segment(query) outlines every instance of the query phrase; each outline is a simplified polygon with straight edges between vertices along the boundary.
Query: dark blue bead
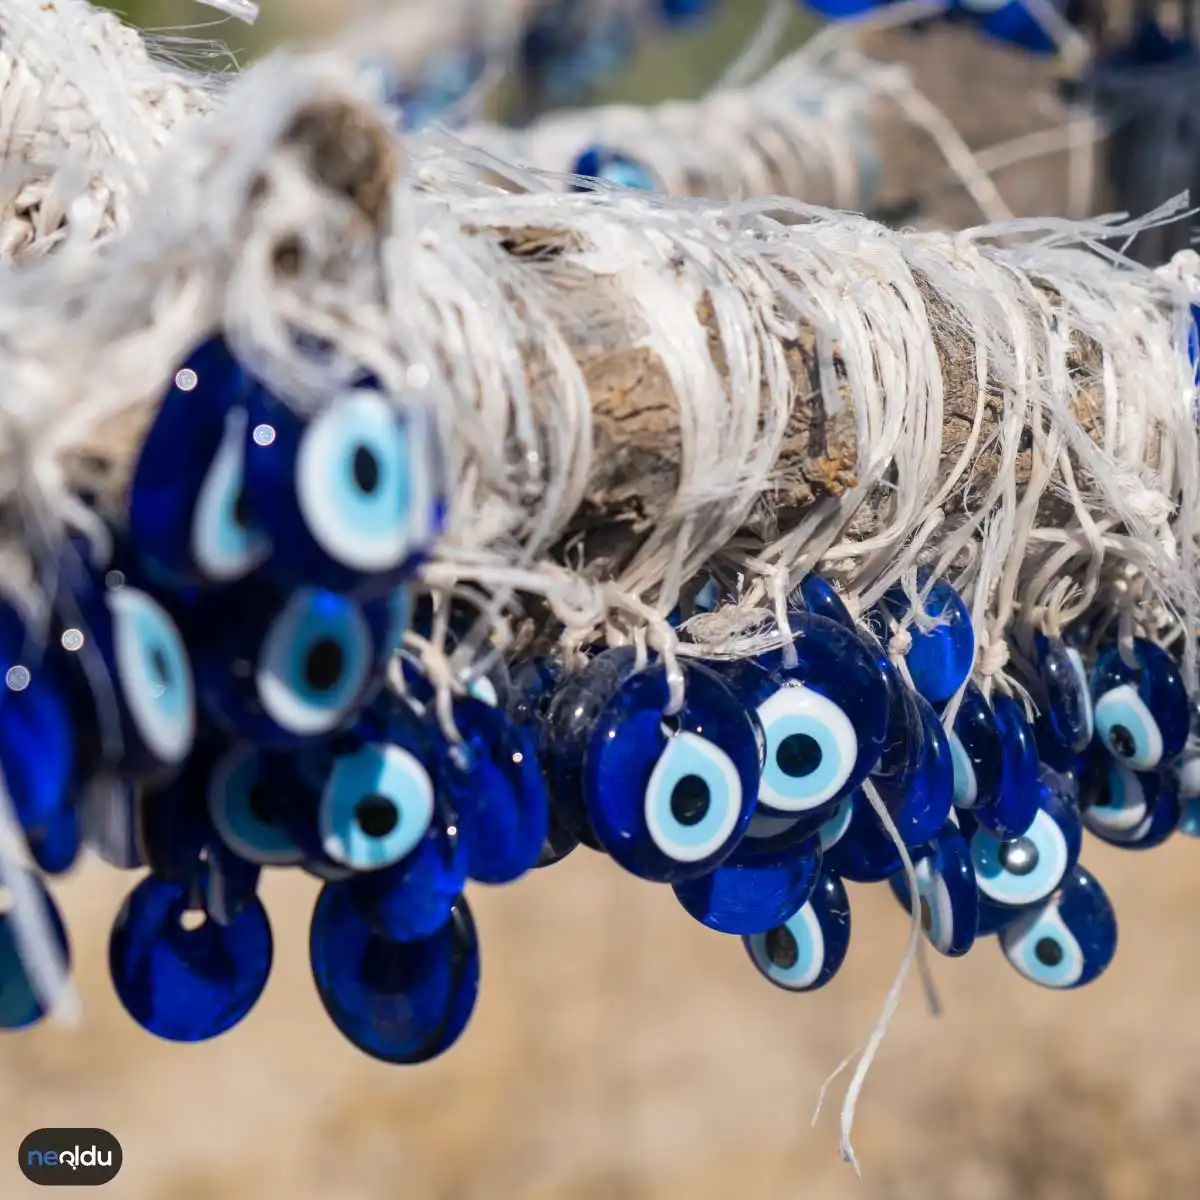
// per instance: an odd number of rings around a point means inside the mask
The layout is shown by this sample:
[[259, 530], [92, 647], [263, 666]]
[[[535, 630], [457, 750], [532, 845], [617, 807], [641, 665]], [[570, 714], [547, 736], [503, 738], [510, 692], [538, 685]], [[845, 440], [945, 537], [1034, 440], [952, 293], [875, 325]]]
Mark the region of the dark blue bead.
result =
[[979, 689], [969, 683], [962, 695], [951, 732], [947, 735], [953, 768], [954, 785], [953, 804], [962, 809], [987, 809], [997, 802], [1000, 790], [1003, 752], [1001, 739], [992, 707]]
[[545, 722], [555, 691], [565, 676], [564, 667], [559, 660], [547, 657], [537, 657], [516, 662], [509, 671], [510, 689], [507, 708], [510, 719], [518, 725], [529, 727], [539, 734]]
[[558, 815], [551, 798], [547, 837], [534, 868], [542, 868], [555, 865], [563, 860], [580, 845], [580, 840], [563, 822]]
[[[854, 882], [880, 882], [889, 878], [902, 869], [903, 863], [898, 849], [885, 830], [870, 803], [860, 791], [854, 794], [849, 822], [834, 843], [825, 845], [824, 865], [838, 875]], [[827, 836], [834, 833], [841, 821], [828, 828]]]
[[1039, 763], [1035, 738], [1021, 705], [1011, 697], [996, 693], [992, 699], [992, 708], [1001, 744], [1001, 762], [1000, 785], [995, 801], [991, 805], [973, 810], [978, 822], [1001, 838], [1016, 838], [1024, 834], [1034, 819], [1039, 803]]
[[246, 440], [245, 487], [250, 507], [275, 548], [268, 567], [272, 576], [288, 586], [315, 586], [362, 596], [379, 596], [404, 580], [428, 553], [442, 526], [442, 464], [431, 417], [420, 406], [401, 407], [369, 382], [341, 391], [309, 420], [258, 384], [247, 400], [251, 436]]
[[852, 632], [829, 619], [795, 611], [790, 614], [797, 663], [786, 667], [780, 655], [770, 654], [757, 660], [713, 665], [745, 705], [754, 711], [765, 737], [764, 762], [758, 796], [759, 811], [765, 815], [797, 816], [824, 806], [855, 789], [876, 765], [884, 743], [888, 717], [888, 686], [881, 667], [865, 644]]
[[657, 662], [627, 677], [601, 710], [586, 740], [583, 796], [596, 837], [615, 861], [637, 876], [670, 884], [709, 873], [735, 849], [753, 812], [759, 785], [760, 752], [754, 720], [717, 674], [698, 664], [679, 664], [684, 676], [685, 702], [682, 711], [668, 722], [663, 713], [670, 702], [665, 669]]
[[1082, 865], [1076, 864], [1071, 870], [1058, 890], [1044, 902], [1024, 912], [1000, 933], [1000, 945], [1008, 962], [1025, 977], [1043, 986], [1058, 989], [1068, 989], [1086, 985], [1103, 973], [1115, 955], [1117, 943], [1117, 921], [1111, 904], [1099, 882]]
[[808, 612], [835, 622], [856, 633], [856, 627], [853, 619], [836, 589], [820, 575], [811, 574], [805, 577], [789, 598], [791, 603], [799, 606]]
[[378, 871], [403, 861], [418, 848], [434, 820], [435, 813], [446, 808], [448, 799], [434, 768], [436, 731], [401, 703], [395, 703], [381, 719], [374, 710], [352, 729], [287, 757], [273, 758], [266, 766], [266, 777], [281, 796], [284, 823], [308, 859], [324, 858], [351, 872]]
[[54, 875], [64, 874], [75, 865], [83, 846], [83, 831], [78, 811], [74, 805], [63, 806], [51, 821], [26, 832], [26, 840], [30, 853], [38, 867], [47, 874]]
[[885, 7], [889, 0], [803, 0], [804, 4], [813, 11], [832, 20], [860, 16], [870, 12], [874, 9]]
[[947, 736], [936, 713], [922, 695], [914, 694], [912, 700], [922, 722], [922, 754], [915, 770], [908, 774], [875, 780], [875, 784], [890, 813], [905, 844], [909, 846], [921, 845], [937, 834], [951, 811], [954, 792], [954, 765]]
[[[906, 627], [912, 641], [904, 661], [915, 687], [931, 704], [948, 701], [969, 677], [975, 658], [975, 637], [970, 612], [955, 589], [943, 580], [938, 580], [931, 587], [923, 605], [927, 616], [938, 618], [941, 623], [924, 632], [913, 622]], [[882, 603], [895, 621], [902, 621], [912, 609], [902, 589], [897, 586], [885, 593]]]
[[632, 648], [621, 647], [602, 652], [591, 659], [583, 670], [567, 676], [562, 680], [550, 703], [539, 749], [550, 790], [551, 808], [559, 823], [581, 842], [593, 849], [601, 848], [591, 825], [584, 798], [584, 761], [591, 734], [602, 710], [635, 669], [636, 655]]
[[217, 1036], [239, 1023], [256, 1003], [269, 977], [273, 954], [271, 930], [262, 904], [255, 896], [228, 925], [206, 918], [193, 928], [189, 917], [196, 916], [185, 888], [149, 876], [133, 889], [116, 917], [109, 944], [110, 971], [118, 998], [135, 1021], [154, 1035], [175, 1042], [197, 1042]]
[[[576, 159], [571, 170], [571, 174], [599, 180], [619, 187], [652, 192], [661, 189], [653, 171], [644, 163], [619, 151], [602, 146], [592, 146], [583, 151]], [[572, 184], [572, 191], [586, 191], [590, 189], [584, 185]]]
[[1169, 767], [1147, 772], [1135, 772], [1123, 764], [1110, 758], [1101, 771], [1088, 777], [1082, 795], [1082, 819], [1085, 826], [1093, 835], [1110, 844], [1129, 849], [1148, 849], [1162, 844], [1177, 828], [1183, 814], [1183, 801], [1180, 795], [1178, 773]]
[[205, 791], [208, 815], [214, 830], [223, 844], [246, 862], [266, 866], [297, 866], [306, 855], [288, 829], [278, 798], [264, 774], [262, 756], [250, 744], [238, 744], [225, 749], [212, 763]]
[[1045, 767], [1036, 786], [1037, 806], [1033, 820], [1023, 834], [1014, 838], [1000, 838], [976, 819], [980, 814], [964, 813], [961, 817], [962, 830], [969, 841], [979, 891], [984, 899], [995, 905], [1020, 908], [1041, 902], [1057, 888], [1078, 859], [1082, 836], [1082, 824], [1070, 784]]
[[751, 863], [760, 859], [776, 859], [797, 847], [819, 832], [840, 809], [843, 801], [833, 800], [799, 816], [777, 816], [757, 808], [748, 824], [742, 839], [727, 860], [728, 864]]
[[445, 925], [455, 902], [466, 886], [468, 862], [465, 846], [458, 827], [449, 823], [449, 815], [443, 810], [439, 810], [415, 849], [399, 862], [382, 870], [357, 874], [338, 886], [345, 889], [359, 913], [377, 933], [392, 941], [408, 941], [430, 937]]
[[683, 27], [690, 27], [701, 23], [712, 15], [716, 6], [714, 0], [659, 0], [659, 9], [665, 21], [674, 26]]
[[374, 1058], [394, 1064], [415, 1064], [433, 1059], [451, 1046], [463, 1032], [473, 1011], [479, 983], [479, 953], [474, 924], [465, 900], [460, 898], [453, 907], [450, 919], [435, 933], [421, 940], [400, 942], [381, 937], [361, 916], [344, 886], [332, 883], [323, 889], [314, 911], [310, 934], [310, 963], [320, 999], [336, 1027], [352, 1044]]
[[199, 696], [208, 716], [224, 733], [269, 748], [286, 748], [328, 735], [351, 719], [381, 686], [393, 628], [387, 604], [364, 604], [325, 590], [304, 588], [287, 595], [255, 583], [235, 587], [187, 614], [184, 621], [194, 655]]
[[129, 489], [129, 533], [132, 551], [149, 576], [166, 587], [225, 584], [248, 574], [266, 560], [271, 548], [247, 509], [243, 488], [243, 468], [248, 417], [244, 408], [252, 383], [220, 337], [201, 344], [184, 365], [190, 386], [181, 388], [182, 371], [163, 399], [142, 444]]
[[910, 777], [920, 769], [924, 754], [924, 721], [916, 700], [916, 694], [904, 681], [900, 673], [888, 659], [884, 651], [869, 631], [861, 631], [860, 636], [873, 652], [887, 683], [888, 691], [888, 718], [884, 744], [878, 764], [872, 774], [875, 779], [892, 779], [899, 781]]
[[977, 938], [997, 934], [1018, 918], [1026, 909], [993, 904], [980, 892], [979, 899], [979, 917], [977, 929]]
[[1071, 751], [1083, 752], [1092, 740], [1094, 729], [1092, 702], [1086, 668], [1079, 651], [1067, 646], [1061, 639], [1038, 636], [1036, 648], [1040, 681], [1045, 693], [1045, 712], [1055, 736]]
[[[0, 914], [0, 1029], [14, 1030], [26, 1028], [40, 1022], [47, 1013], [24, 967], [11, 913]], [[69, 967], [71, 955], [65, 927], [54, 899], [34, 873], [26, 872], [26, 883], [36, 891], [45, 910], [49, 929], [64, 967]]]
[[841, 840], [849, 830], [861, 792], [856, 792], [837, 803], [817, 831], [823, 853], [827, 852]]
[[469, 878], [481, 883], [500, 884], [510, 883], [536, 866], [549, 830], [549, 799], [533, 739], [526, 729], [509, 721], [504, 712], [467, 696], [454, 701], [453, 718], [462, 742], [444, 747], [441, 762], [444, 782], [452, 805], [458, 815], [461, 838], [466, 849]]
[[1091, 678], [1096, 736], [1114, 756], [1135, 771], [1148, 771], [1175, 758], [1184, 748], [1191, 721], [1191, 706], [1178, 668], [1167, 653], [1154, 643], [1139, 638], [1134, 640], [1133, 651], [1137, 666], [1126, 665], [1115, 645], [1102, 652], [1092, 669]]
[[741, 862], [726, 861], [707, 875], [673, 885], [675, 894], [684, 909], [704, 926], [722, 933], [742, 935], [764, 933], [782, 924], [806, 902], [817, 884], [821, 863], [820, 841], [814, 834], [802, 844], [774, 858], [761, 857]]
[[[936, 838], [912, 851], [923, 927], [930, 942], [938, 952], [949, 957], [965, 955], [974, 943], [979, 925], [979, 896], [969, 846], [956, 825], [946, 821]], [[894, 893], [907, 911], [912, 911], [907, 880], [903, 873], [892, 877], [891, 884]]]
[[800, 992], [817, 990], [829, 982], [841, 967], [849, 947], [851, 924], [850, 906], [844, 885], [834, 872], [823, 870], [807, 902], [787, 920], [772, 930], [743, 937], [743, 942], [755, 967], [768, 981], [785, 990]]
[[55, 616], [56, 663], [62, 667], [79, 745], [78, 770], [85, 773], [105, 765], [131, 781], [152, 782], [170, 777], [192, 749], [196, 727], [196, 708], [192, 666], [179, 629], [169, 613], [150, 594], [128, 583], [122, 570], [95, 571], [80, 558], [64, 565]]
[[1033, 724], [1035, 740], [1039, 760], [1061, 774], [1069, 774], [1078, 778], [1083, 771], [1094, 741], [1082, 751], [1073, 750], [1065, 744], [1054, 730], [1048, 715], [1043, 712], [1038, 715]]

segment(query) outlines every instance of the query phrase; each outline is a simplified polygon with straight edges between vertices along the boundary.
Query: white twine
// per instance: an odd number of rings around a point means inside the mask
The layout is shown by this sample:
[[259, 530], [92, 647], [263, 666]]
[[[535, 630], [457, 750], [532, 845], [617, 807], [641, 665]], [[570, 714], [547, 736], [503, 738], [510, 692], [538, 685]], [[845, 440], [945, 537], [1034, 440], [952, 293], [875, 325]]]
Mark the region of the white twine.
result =
[[[238, 350], [296, 405], [314, 409], [353, 365], [367, 366], [405, 403], [428, 403], [444, 427], [452, 485], [450, 530], [424, 579], [433, 590], [470, 586], [490, 598], [497, 619], [516, 591], [542, 596], [564, 623], [567, 649], [601, 635], [659, 653], [669, 670], [673, 709], [683, 700], [675, 656], [736, 657], [783, 644], [776, 599], [814, 568], [834, 578], [857, 614], [897, 582], [918, 608], [911, 623], [923, 628], [916, 568], [933, 565], [967, 600], [980, 649], [976, 679], [1009, 690], [1007, 637], [1065, 619], [1064, 574], [1127, 635], [1139, 628], [1192, 632], [1200, 610], [1195, 563], [1200, 462], [1194, 381], [1185, 348], [1195, 274], [1145, 271], [1103, 246], [1170, 216], [1171, 208], [1140, 222], [1015, 221], [953, 235], [891, 232], [863, 219], [773, 197], [725, 204], [638, 194], [561, 194], [562, 178], [511, 168], [521, 194], [495, 186], [495, 158], [468, 149], [433, 189], [391, 134], [391, 116], [364, 82], [353, 39], [349, 51], [269, 58], [232, 83], [220, 109], [147, 149], [125, 221], [98, 255], [71, 238], [9, 279], [0, 294], [0, 366], [9, 382], [0, 432], [0, 502], [38, 516], [38, 534], [84, 518], [69, 483], [81, 449], [127, 471], [141, 429], [188, 348], [223, 324]], [[600, 579], [567, 539], [596, 496], [594, 481], [640, 421], [679, 447], [657, 494], [633, 477], [606, 503], [654, 509], [613, 574]], [[779, 525], [782, 458], [799, 420], [852, 423], [858, 444], [854, 465], [804, 505], [790, 526]], [[342, 131], [378, 195], [374, 208], [321, 181], [334, 164], [295, 144], [299, 122]], [[688, 624], [691, 641], [678, 643], [665, 618], [688, 580], [711, 565], [740, 579], [735, 602]], [[908, 953], [842, 1109], [846, 1155], [857, 1093], [898, 999]], [[944, 446], [950, 402], [970, 432], [956, 456]], [[298, 334], [315, 335], [337, 349], [333, 365], [304, 356]], [[816, 367], [812, 379], [793, 376], [798, 345]], [[889, 647], [902, 669], [908, 630], [898, 627]], [[450, 667], [438, 674], [439, 698], [462, 683]], [[1185, 678], [1196, 689], [1195, 648], [1186, 636]], [[281, 247], [299, 260], [280, 270]]]

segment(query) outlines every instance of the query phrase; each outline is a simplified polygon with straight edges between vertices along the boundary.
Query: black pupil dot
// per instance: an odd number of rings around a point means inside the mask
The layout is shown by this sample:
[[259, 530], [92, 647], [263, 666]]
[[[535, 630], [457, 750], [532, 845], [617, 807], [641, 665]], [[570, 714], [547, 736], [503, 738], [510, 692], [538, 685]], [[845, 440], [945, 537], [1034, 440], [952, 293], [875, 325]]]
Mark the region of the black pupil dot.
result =
[[372, 838], [381, 838], [392, 832], [399, 823], [399, 813], [395, 805], [385, 797], [372, 794], [362, 798], [355, 807], [355, 820], [363, 833]]
[[1132, 734], [1127, 728], [1121, 725], [1113, 725], [1109, 731], [1108, 740], [1110, 747], [1117, 756], [1123, 758], [1132, 757], [1136, 749], [1136, 744]]
[[373, 493], [378, 486], [380, 473], [378, 461], [374, 454], [365, 446], [360, 445], [354, 450], [352, 470], [355, 482], [361, 491], [368, 494]]
[[822, 759], [822, 751], [819, 743], [807, 734], [792, 734], [782, 740], [776, 752], [776, 762], [780, 770], [789, 777], [796, 778], [807, 776], [813, 772], [820, 766]]
[[766, 955], [772, 964], [782, 969], [790, 969], [796, 965], [799, 957], [799, 950], [795, 937], [786, 926], [779, 926], [767, 932], [764, 938], [764, 947]]
[[343, 653], [340, 644], [331, 638], [324, 638], [314, 643], [310, 648], [305, 658], [303, 672], [306, 685], [317, 691], [327, 691], [334, 687], [340, 679], [343, 668]]
[[239, 528], [246, 529], [249, 524], [249, 504], [244, 491], [240, 489], [234, 501], [232, 512], [232, 519]]
[[252, 816], [263, 825], [274, 825], [274, 816], [267, 798], [266, 791], [261, 782], [255, 782], [249, 792], [247, 799], [247, 806]]
[[920, 916], [922, 928], [927, 932], [931, 931], [932, 925], [932, 913], [927, 899], [923, 895], [920, 899]]
[[704, 818], [708, 811], [710, 803], [710, 791], [706, 781], [695, 775], [686, 775], [679, 780], [672, 791], [670, 805], [673, 816], [681, 825], [694, 826]]
[[1063, 960], [1063, 950], [1059, 942], [1050, 937], [1042, 937], [1036, 944], [1034, 953], [1039, 962], [1046, 966], [1051, 967], [1058, 965]]
[[171, 682], [171, 672], [167, 655], [162, 647], [155, 646], [150, 653], [150, 661], [155, 683], [165, 686]]
[[1030, 874], [1038, 865], [1039, 855], [1036, 845], [1026, 836], [1000, 843], [998, 855], [1001, 866], [1012, 875], [1021, 876]]

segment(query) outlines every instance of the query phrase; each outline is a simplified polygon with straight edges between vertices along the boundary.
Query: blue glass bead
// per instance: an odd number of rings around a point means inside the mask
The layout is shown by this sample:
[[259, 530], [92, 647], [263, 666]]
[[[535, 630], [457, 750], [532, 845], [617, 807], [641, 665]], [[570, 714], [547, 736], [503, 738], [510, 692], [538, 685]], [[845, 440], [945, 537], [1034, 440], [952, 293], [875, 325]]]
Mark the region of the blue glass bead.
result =
[[828, 817], [817, 830], [823, 853], [827, 852], [841, 840], [849, 830], [861, 792], [857, 792], [838, 802]]
[[[915, 688], [931, 703], [941, 703], [950, 699], [969, 677], [975, 658], [975, 637], [970, 612], [955, 589], [942, 579], [932, 585], [923, 603], [926, 614], [941, 622], [929, 631], [922, 631], [915, 623], [908, 625], [907, 631], [911, 638], [911, 646], [904, 659]], [[912, 607], [901, 588], [895, 586], [883, 595], [882, 604], [898, 622], [906, 617]]]
[[1084, 770], [1090, 754], [1090, 747], [1096, 745], [1094, 741], [1082, 751], [1073, 750], [1065, 744], [1054, 730], [1048, 715], [1043, 712], [1038, 715], [1033, 724], [1033, 728], [1039, 761], [1060, 773], [1078, 778]]
[[886, 6], [887, 0], [803, 0], [809, 9], [832, 20], [861, 16], [875, 9]]
[[1075, 864], [1056, 892], [1043, 903], [1024, 912], [1000, 933], [1000, 944], [1008, 963], [1031, 981], [1050, 988], [1067, 989], [1083, 986], [1101, 975], [1113, 959], [1117, 945], [1117, 921], [1110, 901], [1097, 879], [1081, 865]]
[[817, 884], [821, 865], [820, 838], [811, 835], [805, 842], [774, 858], [763, 857], [741, 862], [726, 861], [705, 876], [675, 884], [674, 892], [682, 907], [701, 924], [719, 932], [738, 935], [764, 933], [782, 924], [805, 904]]
[[888, 689], [888, 718], [883, 749], [878, 763], [871, 776], [876, 779], [893, 779], [899, 781], [910, 777], [920, 769], [924, 753], [924, 722], [921, 710], [917, 705], [916, 694], [904, 681], [900, 673], [889, 660], [884, 649], [869, 629], [861, 629], [858, 635], [873, 653], [886, 681]]
[[[495, 656], [484, 673], [476, 674], [466, 684], [466, 693], [475, 699], [495, 707], [507, 707], [512, 699], [512, 687], [508, 669], [501, 658]], [[400, 659], [408, 699], [422, 708], [434, 703], [435, 691], [417, 654], [408, 649], [401, 649]], [[454, 605], [451, 611], [445, 637], [444, 652], [450, 654], [456, 649], [462, 639], [473, 633], [479, 617], [477, 610], [465, 605]], [[433, 637], [434, 613], [427, 596], [422, 596], [415, 609], [412, 620], [412, 630], [427, 641]], [[490, 644], [485, 642], [476, 657], [492, 656]]]
[[535, 868], [543, 868], [555, 865], [563, 860], [581, 844], [580, 840], [562, 820], [559, 816], [551, 799], [547, 836]]
[[51, 875], [64, 874], [75, 865], [83, 846], [83, 831], [78, 811], [74, 805], [67, 804], [62, 807], [53, 819], [36, 828], [26, 831], [26, 842], [31, 855], [39, 868], [45, 873]]
[[378, 935], [358, 912], [344, 886], [332, 883], [323, 889], [314, 911], [310, 934], [310, 963], [320, 999], [335, 1026], [353, 1045], [376, 1059], [395, 1064], [415, 1064], [435, 1058], [451, 1046], [463, 1032], [473, 1011], [479, 983], [479, 952], [473, 919], [464, 898], [454, 904], [450, 918], [437, 932], [421, 940], [397, 942]]
[[265, 561], [271, 547], [248, 510], [243, 489], [247, 414], [244, 406], [252, 385], [250, 378], [233, 357], [223, 339], [215, 337], [193, 351], [163, 399], [142, 444], [133, 473], [129, 496], [129, 536], [133, 553], [150, 578], [169, 587], [223, 584], [244, 577]]
[[[911, 855], [916, 876], [922, 926], [930, 942], [938, 952], [949, 957], [965, 955], [974, 943], [979, 925], [979, 895], [969, 846], [956, 825], [946, 821], [936, 838], [915, 849]], [[892, 877], [891, 884], [894, 893], [906, 911], [911, 911], [908, 884], [902, 873]]]
[[813, 614], [835, 622], [852, 631], [857, 632], [854, 621], [836, 589], [820, 575], [812, 574], [805, 577], [790, 597], [790, 602]]
[[[602, 146], [590, 146], [575, 159], [570, 174], [598, 180], [624, 188], [653, 192], [661, 189], [653, 171], [644, 163], [619, 151]], [[572, 191], [590, 191], [586, 185], [572, 184]]]
[[285, 597], [272, 588], [240, 584], [186, 616], [185, 623], [194, 655], [198, 690], [205, 711], [216, 726], [231, 737], [249, 740], [264, 748], [287, 748], [330, 734], [351, 719], [382, 685], [392, 618], [385, 604], [360, 604], [347, 597], [319, 589], [302, 588]]
[[467, 884], [468, 858], [460, 830], [447, 810], [438, 808], [419, 844], [402, 861], [382, 870], [356, 874], [337, 886], [344, 889], [361, 917], [380, 935], [394, 941], [408, 941], [431, 937], [450, 919], [452, 907]]
[[262, 866], [298, 866], [306, 855], [289, 830], [279, 800], [265, 775], [263, 760], [257, 749], [248, 744], [238, 744], [225, 749], [211, 765], [205, 789], [208, 816], [220, 841], [244, 861]]
[[342, 390], [309, 420], [260, 385], [253, 389], [247, 402], [251, 435], [245, 443], [245, 489], [251, 509], [275, 548], [268, 567], [273, 577], [289, 586], [314, 586], [361, 596], [380, 596], [405, 579], [429, 551], [443, 524], [442, 465], [432, 418], [419, 406], [401, 407], [370, 383]]
[[[881, 882], [888, 879], [904, 867], [899, 851], [883, 827], [868, 800], [860, 791], [853, 795], [849, 820], [839, 837], [825, 848], [824, 866], [841, 877], [857, 883]], [[827, 829], [828, 834], [836, 831], [836, 827]], [[844, 815], [837, 823], [845, 820]]]
[[756, 808], [738, 845], [726, 860], [727, 864], [752, 863], [761, 859], [775, 859], [785, 855], [819, 832], [840, 809], [842, 801], [832, 800], [799, 816], [778, 816]]
[[764, 763], [758, 794], [759, 812], [764, 815], [795, 815], [810, 812], [840, 798], [858, 786], [877, 764], [886, 734], [888, 714], [888, 684], [876, 659], [856, 634], [829, 619], [795, 611], [790, 614], [797, 665], [787, 667], [777, 655], [713, 666], [745, 705], [754, 710], [765, 737]]
[[354, 872], [378, 871], [402, 861], [417, 849], [446, 799], [433, 767], [436, 739], [440, 736], [402, 703], [389, 705], [384, 718], [374, 711], [351, 730], [289, 756], [270, 760], [265, 766], [267, 781], [281, 793], [284, 822], [308, 858], [324, 857], [336, 865]]
[[1034, 820], [1039, 802], [1039, 763], [1035, 738], [1021, 705], [1009, 696], [994, 694], [992, 708], [1001, 744], [1000, 786], [995, 800], [991, 805], [972, 810], [979, 823], [1001, 838], [1017, 838], [1024, 834]]
[[935, 711], [921, 694], [913, 694], [912, 699], [922, 724], [922, 754], [916, 769], [909, 774], [876, 779], [875, 784], [905, 844], [909, 846], [921, 845], [937, 834], [951, 811], [954, 792], [954, 765], [948, 739]]
[[169, 777], [185, 759], [193, 745], [197, 720], [192, 666], [179, 628], [163, 606], [146, 592], [128, 583], [122, 571], [95, 572], [80, 559], [66, 565], [61, 576], [62, 590], [56, 602], [56, 663], [62, 667], [78, 741], [78, 770], [87, 771], [105, 765], [131, 781], [152, 782]]
[[486, 55], [467, 49], [433, 54], [428, 57], [418, 77], [402, 85], [391, 79], [387, 98], [390, 105], [400, 110], [400, 129], [406, 133], [417, 132], [443, 117], [466, 97], [487, 68]]
[[813, 991], [825, 986], [843, 965], [849, 946], [851, 926], [850, 906], [844, 885], [834, 872], [823, 870], [808, 901], [786, 921], [770, 931], [744, 936], [743, 942], [755, 967], [768, 981], [785, 990], [798, 992]]
[[591, 824], [600, 843], [620, 866], [643, 878], [671, 884], [709, 873], [735, 849], [753, 812], [759, 785], [760, 752], [753, 718], [717, 675], [701, 665], [681, 663], [686, 696], [683, 710], [668, 722], [663, 715], [670, 700], [665, 669], [656, 663], [627, 677], [598, 715], [586, 743], [583, 794]]
[[531, 728], [540, 735], [556, 690], [566, 675], [561, 661], [547, 657], [538, 657], [514, 663], [509, 672], [510, 689], [507, 708], [509, 717], [515, 724]]
[[109, 943], [110, 971], [118, 998], [136, 1023], [162, 1039], [181, 1042], [199, 1042], [222, 1034], [244, 1019], [267, 985], [274, 949], [269, 923], [260, 901], [255, 896], [228, 925], [206, 918], [194, 927], [189, 917], [196, 915], [184, 887], [149, 876], [133, 889], [115, 919]]
[[[0, 917], [0, 1029], [15, 1030], [26, 1028], [42, 1020], [46, 1012], [24, 967], [11, 914], [5, 911]], [[66, 930], [54, 899], [34, 873], [26, 872], [26, 883], [37, 892], [47, 915], [47, 923], [64, 966], [69, 967], [71, 956]]]
[[1070, 751], [1083, 752], [1092, 740], [1094, 730], [1092, 703], [1086, 667], [1079, 651], [1067, 646], [1061, 639], [1038, 636], [1036, 648], [1040, 680], [1046, 694], [1046, 714], [1054, 734]]
[[1180, 795], [1178, 773], [1169, 767], [1147, 772], [1135, 772], [1123, 764], [1110, 758], [1100, 774], [1089, 778], [1083, 790], [1082, 820], [1085, 827], [1094, 835], [1107, 843], [1129, 849], [1150, 849], [1165, 842], [1179, 825], [1184, 809], [1184, 803]]
[[1167, 653], [1154, 643], [1134, 638], [1133, 651], [1138, 666], [1132, 667], [1124, 662], [1116, 646], [1111, 646], [1101, 653], [1092, 669], [1091, 680], [1096, 735], [1114, 756], [1135, 771], [1148, 771], [1176, 757], [1184, 748], [1191, 722], [1191, 706], [1178, 668]]
[[970, 683], [962, 694], [951, 732], [947, 735], [952, 763], [954, 783], [953, 805], [963, 809], [987, 809], [997, 801], [1000, 791], [1003, 751], [1000, 735], [992, 708], [979, 689]]
[[998, 934], [1020, 916], [1026, 909], [993, 904], [980, 892], [979, 897], [979, 917], [977, 929], [977, 938]]
[[549, 829], [549, 799], [534, 741], [526, 729], [509, 721], [504, 712], [466, 696], [454, 701], [453, 718], [462, 742], [445, 747], [441, 758], [443, 778], [450, 802], [457, 814], [460, 834], [466, 850], [469, 878], [481, 883], [500, 884], [511, 883], [534, 867], [540, 857]]
[[[1040, 55], [1053, 55], [1059, 50], [1056, 41], [1048, 34], [1023, 0], [1010, 0], [999, 5], [995, 0], [955, 0], [955, 6], [974, 17], [980, 29], [990, 37]], [[1055, 0], [1050, 1], [1061, 10], [1063, 5]]]
[[590, 736], [602, 710], [635, 669], [636, 655], [632, 648], [620, 647], [599, 653], [589, 661], [584, 669], [564, 678], [551, 700], [539, 748], [550, 791], [551, 807], [557, 821], [582, 843], [593, 849], [601, 849], [590, 820], [584, 798], [584, 762]]
[[1048, 769], [1043, 769], [1035, 793], [1038, 803], [1032, 822], [1023, 834], [1014, 838], [1000, 838], [977, 820], [978, 814], [964, 813], [961, 818], [963, 833], [968, 839], [979, 891], [985, 900], [1001, 907], [1020, 908], [1041, 902], [1057, 888], [1077, 861], [1082, 839], [1082, 822], [1069, 784]]

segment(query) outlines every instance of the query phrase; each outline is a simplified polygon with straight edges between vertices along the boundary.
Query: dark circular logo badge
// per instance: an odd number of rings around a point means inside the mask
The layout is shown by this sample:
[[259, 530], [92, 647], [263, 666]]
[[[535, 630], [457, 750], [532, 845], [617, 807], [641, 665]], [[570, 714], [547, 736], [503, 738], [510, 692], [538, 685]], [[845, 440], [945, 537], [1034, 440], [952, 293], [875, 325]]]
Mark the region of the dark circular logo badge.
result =
[[43, 1128], [32, 1132], [25, 1137], [18, 1150], [18, 1165], [23, 1175], [32, 1183], [43, 1186], [102, 1186], [118, 1175], [123, 1159], [123, 1151], [116, 1137], [107, 1131], [96, 1128]]

